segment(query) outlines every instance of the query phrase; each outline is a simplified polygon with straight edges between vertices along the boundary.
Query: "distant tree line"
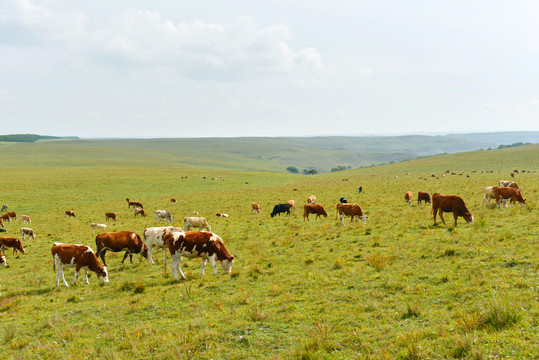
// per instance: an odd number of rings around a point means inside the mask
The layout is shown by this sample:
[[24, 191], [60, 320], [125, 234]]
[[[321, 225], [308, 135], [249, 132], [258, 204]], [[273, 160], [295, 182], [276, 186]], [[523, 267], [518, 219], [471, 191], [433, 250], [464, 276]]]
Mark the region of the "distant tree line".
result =
[[345, 170], [350, 169], [353, 167], [351, 166], [347, 166], [342, 165], [334, 167], [331, 170], [331, 172], [341, 171]]
[[[308, 169], [303, 169], [303, 174], [308, 175], [313, 175], [318, 174], [318, 171], [316, 169], [310, 168]], [[288, 166], [286, 170], [294, 174], [299, 174], [299, 169], [295, 166]]]
[[504, 144], [499, 145], [497, 149], [500, 149], [514, 147], [522, 146], [530, 144], [531, 143], [527, 142], [529, 143], [517, 142], [510, 145], [502, 145]]
[[78, 137], [61, 137], [49, 136], [45, 136], [34, 134], [11, 134], [9, 135], [0, 135], [0, 141], [9, 142], [34, 142], [38, 140], [45, 139], [78, 139]]

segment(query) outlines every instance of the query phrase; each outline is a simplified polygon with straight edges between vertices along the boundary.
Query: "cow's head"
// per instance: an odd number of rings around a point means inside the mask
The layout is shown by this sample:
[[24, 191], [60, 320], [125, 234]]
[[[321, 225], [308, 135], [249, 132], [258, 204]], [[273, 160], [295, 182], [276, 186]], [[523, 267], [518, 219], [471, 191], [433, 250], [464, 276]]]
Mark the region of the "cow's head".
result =
[[222, 267], [225, 274], [227, 274], [231, 273], [232, 267], [234, 263], [234, 256], [232, 255], [231, 254], [228, 258], [221, 261]]
[[472, 225], [474, 224], [474, 220], [473, 213], [466, 212], [463, 217], [464, 217], [464, 218], [466, 222], [471, 224]]
[[7, 266], [5, 256], [1, 256], [0, 259], [0, 265], [4, 267], [6, 267]]
[[142, 251], [140, 253], [141, 255], [147, 259], [148, 259], [148, 248], [144, 243]]
[[361, 222], [362, 220], [363, 225], [367, 224], [366, 223], [367, 216], [364, 216], [364, 215], [360, 217]]
[[96, 272], [97, 275], [101, 282], [108, 283], [109, 281], [107, 267], [105, 266], [100, 266]]
[[322, 209], [322, 215], [325, 217], [329, 216], [328, 215], [326, 211], [324, 210], [326, 209]]

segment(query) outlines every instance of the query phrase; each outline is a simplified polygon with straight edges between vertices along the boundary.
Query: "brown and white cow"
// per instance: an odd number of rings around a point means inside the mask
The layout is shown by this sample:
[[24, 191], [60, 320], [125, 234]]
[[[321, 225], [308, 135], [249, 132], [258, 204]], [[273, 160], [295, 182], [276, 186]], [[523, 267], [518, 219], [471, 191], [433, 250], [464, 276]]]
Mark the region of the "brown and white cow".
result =
[[203, 217], [187, 217], [185, 218], [184, 219], [184, 227], [185, 231], [189, 231], [190, 227], [195, 227], [201, 229], [207, 229], [207, 231], [211, 232], [211, 227], [208, 223], [206, 219]]
[[455, 224], [455, 228], [457, 225], [457, 220], [458, 216], [462, 216], [467, 223], [474, 224], [473, 214], [469, 212], [466, 206], [464, 201], [461, 197], [453, 195], [449, 195], [434, 193], [432, 196], [432, 209], [434, 224], [436, 224], [436, 218], [437, 212], [445, 226], [446, 223], [443, 217], [443, 212], [452, 212], [454, 216]]
[[116, 214], [112, 212], [107, 212], [106, 214], [105, 212], [106, 221], [111, 220], [115, 221], [117, 220], [116, 218]]
[[518, 185], [515, 182], [511, 181], [504, 181], [500, 180], [499, 183], [499, 187], [509, 187], [517, 189], [519, 189]]
[[287, 203], [291, 205], [291, 209], [295, 211], [296, 207], [295, 206], [295, 200], [288, 200]]
[[218, 217], [222, 217], [225, 218], [229, 217], [229, 215], [225, 213], [216, 213], [217, 218]]
[[254, 202], [252, 202], [251, 207], [252, 207], [251, 211], [252, 213], [254, 212], [260, 214], [261, 209], [259, 204]]
[[316, 219], [320, 218], [322, 216], [327, 217], [327, 213], [324, 209], [323, 206], [317, 204], [313, 204], [309, 205], [310, 204], [305, 204], [304, 207], [304, 212], [303, 216], [305, 222], [305, 219], [309, 220], [309, 214], [316, 214]]
[[22, 224], [26, 223], [30, 223], [29, 224], [33, 221], [31, 221], [31, 217], [27, 215], [22, 215], [21, 218], [21, 222]]
[[164, 253], [164, 266], [166, 272], [166, 251], [167, 245], [165, 240], [164, 242], [164, 236], [169, 233], [178, 232], [183, 232], [183, 229], [179, 227], [168, 226], [166, 227], [152, 227], [144, 229], [143, 235], [144, 243], [148, 250], [148, 254], [147, 258], [149, 263], [153, 265], [152, 252], [153, 247], [161, 248], [165, 250]]
[[181, 268], [182, 256], [190, 259], [200, 257], [202, 258], [201, 270], [201, 274], [204, 275], [204, 269], [207, 262], [209, 260], [215, 275], [217, 275], [216, 262], [220, 261], [222, 265], [224, 273], [230, 273], [234, 262], [234, 256], [229, 253], [226, 248], [221, 237], [216, 234], [209, 232], [194, 231], [190, 232], [176, 232], [165, 235], [165, 240], [172, 257], [171, 264], [173, 275], [176, 281], [178, 280], [177, 270], [184, 280], [186, 278]]
[[4, 221], [11, 222], [11, 220], [10, 216], [6, 213], [1, 215], [0, 216], [0, 220]]
[[428, 193], [419, 191], [418, 194], [418, 205], [420, 205], [422, 200], [423, 201], [425, 202], [425, 204], [428, 203], [430, 204], [431, 203], [431, 199]]
[[412, 193], [409, 191], [405, 193], [404, 198], [408, 205], [411, 205], [412, 203]]
[[88, 285], [88, 270], [95, 272], [100, 280], [106, 283], [109, 283], [107, 268], [99, 263], [98, 258], [90, 247], [82, 245], [70, 244], [54, 243], [51, 249], [51, 251], [53, 258], [53, 269], [56, 269], [57, 274], [56, 279], [56, 285], [58, 285], [60, 276], [65, 286], [69, 287], [64, 277], [63, 266], [70, 267], [75, 267], [75, 275], [73, 285], [75, 285], [78, 276], [81, 269], [84, 269], [85, 275], [85, 281]]
[[120, 231], [118, 232], [113, 232], [98, 234], [96, 237], [96, 253], [98, 257], [101, 257], [104, 265], [107, 266], [105, 259], [105, 255], [107, 251], [118, 252], [125, 251], [125, 254], [121, 262], [122, 265], [129, 254], [131, 264], [133, 263], [132, 258], [133, 253], [140, 254], [146, 258], [148, 255], [148, 251], [146, 246], [139, 235], [134, 232], [128, 231]]
[[520, 190], [518, 189], [507, 187], [492, 187], [492, 194], [496, 201], [496, 205], [501, 208], [500, 203], [504, 200], [509, 200], [511, 204], [517, 201], [523, 206], [527, 205], [526, 204], [526, 199], [524, 199]]
[[131, 202], [129, 198], [126, 198], [126, 200], [128, 204], [128, 208], [132, 206], [132, 207], [137, 208], [135, 207], [143, 208], [143, 205], [139, 202]]
[[172, 204], [176, 204], [177, 202], [178, 201], [174, 198], [171, 198], [170, 201]]
[[311, 195], [307, 200], [308, 204], [315, 204], [316, 200], [316, 196], [315, 195]]
[[171, 212], [167, 210], [155, 210], [156, 218], [157, 223], [161, 223], [161, 219], [165, 220], [171, 223], [172, 225], [173, 220]]
[[69, 217], [73, 217], [75, 218], [76, 216], [74, 212], [72, 211], [65, 211], [65, 215], [67, 220]]
[[17, 216], [15, 212], [9, 211], [11, 212], [7, 212], [7, 214], [10, 218], [10, 223], [11, 221], [11, 219], [17, 220]]
[[93, 223], [92, 222], [90, 226], [93, 228], [103, 228], [103, 229], [107, 227], [107, 225], [105, 224]]
[[137, 217], [139, 215], [144, 216], [142, 217], [146, 217], [146, 213], [145, 213], [144, 209], [140, 208], [135, 208], [134, 212], [134, 216]]
[[351, 223], [353, 223], [355, 218], [359, 221], [360, 219], [364, 226], [366, 223], [367, 216], [364, 215], [361, 208], [358, 204], [354, 203], [340, 203], [336, 205], [337, 219], [340, 217], [342, 225], [344, 225], [344, 216], [351, 216]]
[[33, 229], [25, 227], [21, 228], [20, 229], [20, 234], [21, 240], [24, 239], [26, 239], [26, 236], [30, 236], [28, 237], [31, 238], [35, 239], [36, 237], [34, 232]]
[[5, 256], [5, 248], [13, 248], [13, 253], [16, 254], [18, 250], [19, 251], [24, 254], [25, 253], [25, 249], [24, 249], [20, 240], [16, 238], [8, 237], [2, 237], [4, 238], [0, 238], [0, 251], [4, 251], [3, 252]]

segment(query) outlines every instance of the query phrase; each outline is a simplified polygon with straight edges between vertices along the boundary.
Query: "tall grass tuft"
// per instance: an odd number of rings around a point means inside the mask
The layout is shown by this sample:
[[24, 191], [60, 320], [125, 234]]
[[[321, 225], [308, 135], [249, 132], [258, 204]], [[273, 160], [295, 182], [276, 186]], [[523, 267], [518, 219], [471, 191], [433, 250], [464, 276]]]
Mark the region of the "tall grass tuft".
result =
[[413, 317], [419, 317], [421, 313], [421, 310], [418, 304], [416, 303], [408, 303], [407, 301], [406, 306], [406, 311], [402, 314], [401, 318], [404, 319], [410, 318]]
[[370, 255], [367, 259], [367, 263], [377, 271], [380, 271], [384, 269], [392, 260], [392, 258], [386, 257], [377, 253]]
[[518, 306], [506, 298], [499, 299], [501, 298], [494, 297], [487, 305], [486, 311], [483, 315], [483, 323], [485, 326], [489, 326], [497, 330], [501, 330], [502, 329], [510, 326], [518, 322], [521, 318], [521, 314]]
[[406, 355], [404, 357], [405, 360], [417, 360], [421, 359], [421, 356], [419, 342], [419, 337], [417, 333], [415, 332], [411, 332], [407, 334], [403, 340], [407, 351]]

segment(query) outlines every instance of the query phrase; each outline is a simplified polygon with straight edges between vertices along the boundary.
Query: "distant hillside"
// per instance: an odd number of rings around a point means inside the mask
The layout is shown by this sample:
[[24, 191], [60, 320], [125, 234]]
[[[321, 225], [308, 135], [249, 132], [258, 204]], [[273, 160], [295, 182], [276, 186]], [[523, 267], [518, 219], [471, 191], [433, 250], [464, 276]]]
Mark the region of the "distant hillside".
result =
[[80, 139], [76, 136], [70, 137], [66, 137], [46, 136], [34, 134], [10, 134], [8, 135], [0, 135], [0, 141], [7, 142], [35, 142], [39, 140], [43, 140], [64, 139]]

